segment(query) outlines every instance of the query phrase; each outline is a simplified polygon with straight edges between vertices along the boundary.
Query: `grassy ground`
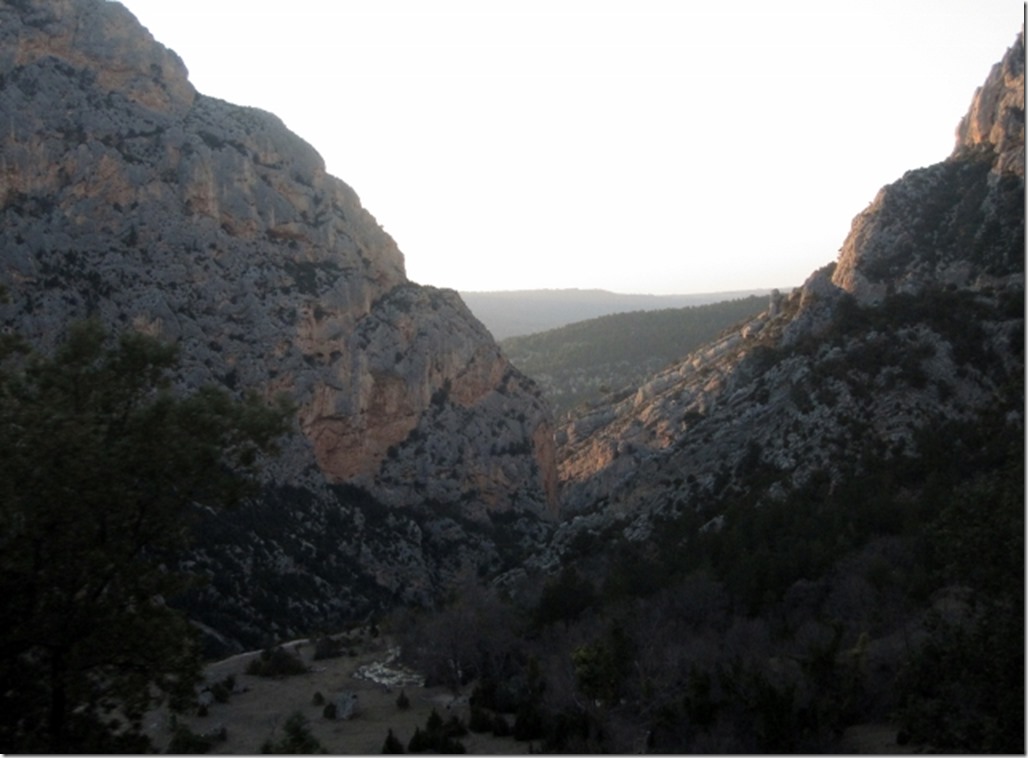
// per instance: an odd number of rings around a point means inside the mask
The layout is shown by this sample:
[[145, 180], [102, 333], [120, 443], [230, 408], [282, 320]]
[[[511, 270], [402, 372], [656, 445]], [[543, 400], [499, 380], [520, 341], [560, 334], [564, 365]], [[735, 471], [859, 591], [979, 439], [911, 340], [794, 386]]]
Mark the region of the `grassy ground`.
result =
[[[214, 684], [234, 675], [236, 691], [224, 703], [212, 702], [205, 717], [194, 713], [176, 717], [178, 722], [197, 735], [224, 729], [227, 740], [213, 742], [211, 754], [257, 754], [266, 740], [276, 741], [282, 738], [284, 722], [297, 710], [307, 718], [311, 733], [329, 754], [379, 754], [390, 728], [405, 749], [417, 726], [423, 728], [433, 708], [447, 721], [454, 713], [467, 724], [469, 715], [466, 701], [453, 703], [453, 693], [444, 688], [425, 688], [416, 683], [381, 683], [356, 676], [360, 668], [388, 661], [390, 657], [390, 642], [385, 638], [369, 638], [353, 648], [356, 654], [313, 661], [313, 644], [303, 643], [291, 644], [311, 670], [306, 673], [280, 678], [265, 678], [245, 674], [247, 664], [260, 653], [244, 654], [210, 665], [207, 670], [208, 683]], [[487, 734], [470, 733], [461, 739], [469, 754], [522, 754], [530, 752], [530, 744]], [[345, 692], [357, 693], [359, 710], [353, 718], [331, 720], [323, 717], [324, 705], [314, 705], [315, 693], [320, 693], [327, 703]], [[166, 711], [153, 713], [147, 724], [148, 733], [159, 750], [166, 750], [171, 739], [171, 717]], [[396, 703], [402, 689], [411, 703], [408, 709], [400, 709]], [[507, 719], [513, 725], [513, 715]]]

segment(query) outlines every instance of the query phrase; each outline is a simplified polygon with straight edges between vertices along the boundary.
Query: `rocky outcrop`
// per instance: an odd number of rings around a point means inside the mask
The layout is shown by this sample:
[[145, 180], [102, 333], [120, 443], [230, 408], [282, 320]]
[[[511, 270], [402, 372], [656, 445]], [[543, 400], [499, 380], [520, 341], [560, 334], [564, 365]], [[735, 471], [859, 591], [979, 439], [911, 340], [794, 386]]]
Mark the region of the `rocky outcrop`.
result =
[[[487, 332], [453, 292], [418, 286], [406, 280], [403, 255], [347, 184], [327, 174], [321, 156], [273, 115], [197, 94], [179, 57], [155, 41], [121, 4], [96, 0], [23, 0], [0, 3], [0, 271], [7, 297], [0, 307], [0, 323], [47, 349], [72, 320], [95, 314], [111, 327], [143, 330], [182, 346], [182, 386], [218, 383], [233, 389], [288, 394], [298, 404], [297, 429], [280, 459], [269, 464], [269, 485], [319, 509], [343, 509], [346, 521], [360, 520], [359, 501], [400, 509], [391, 527], [413, 552], [407, 568], [396, 568], [387, 528], [371, 544], [353, 545], [354, 534], [335, 535], [340, 555], [358, 555], [365, 576], [391, 596], [407, 585], [423, 600], [446, 579], [427, 532], [405, 539], [440, 515], [486, 523], [497, 513], [546, 521], [557, 505], [550, 415], [535, 386], [510, 366]], [[339, 499], [333, 485], [358, 486], [367, 497]], [[492, 560], [487, 546], [468, 549], [468, 561]]]
[[[1023, 376], [1024, 280], [1024, 178], [1010, 156], [1023, 155], [1023, 44], [1021, 38], [976, 96], [955, 154], [940, 164], [911, 172], [882, 190], [872, 205], [857, 217], [837, 261], [812, 274], [803, 286], [786, 296], [773, 296], [768, 309], [635, 388], [620, 392], [559, 429], [560, 470], [567, 516], [549, 548], [535, 557], [534, 564], [550, 569], [569, 559], [582, 538], [616, 534], [644, 541], [659, 521], [699, 510], [715, 525], [723, 515], [709, 511], [713, 503], [778, 501], [816, 479], [830, 490], [843, 476], [859, 476], [861, 461], [919, 457], [922, 431], [948, 421], [972, 419], [995, 403]], [[1016, 413], [1007, 422], [1021, 423]]]
[[929, 286], [989, 287], [1004, 284], [1004, 277], [1017, 268], [1009, 253], [1021, 258], [1024, 234], [1023, 213], [1024, 159], [1024, 51], [1023, 32], [975, 95], [969, 111], [957, 128], [957, 144], [950, 159], [934, 166], [909, 172], [900, 180], [882, 189], [868, 208], [854, 219], [851, 231], [842, 248], [832, 282], [862, 302], [878, 302], [889, 292], [917, 292]]
[[957, 143], [953, 155], [958, 156], [984, 146], [995, 154], [994, 169], [997, 173], [1014, 173], [1023, 177], [1025, 168], [1024, 134], [1025, 128], [1025, 60], [1024, 29], [1001, 62], [994, 65], [982, 87], [976, 91], [970, 109], [957, 127]]

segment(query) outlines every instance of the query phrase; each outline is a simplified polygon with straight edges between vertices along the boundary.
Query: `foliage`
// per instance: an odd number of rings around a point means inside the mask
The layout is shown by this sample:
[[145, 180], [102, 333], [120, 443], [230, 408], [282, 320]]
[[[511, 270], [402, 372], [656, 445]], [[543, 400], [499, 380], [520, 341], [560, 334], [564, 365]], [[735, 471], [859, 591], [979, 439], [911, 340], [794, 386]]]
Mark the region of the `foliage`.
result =
[[[173, 730], [172, 738], [167, 749], [167, 753], [179, 755], [186, 754], [205, 754], [210, 752], [214, 745], [215, 736], [196, 734], [183, 724], [176, 724]], [[227, 734], [222, 726], [217, 738], [223, 740], [227, 738]]]
[[382, 754], [403, 754], [404, 752], [403, 746], [400, 740], [396, 737], [391, 729], [389, 729], [382, 748]]
[[1023, 457], [1010, 458], [1009, 471], [981, 476], [959, 492], [930, 525], [931, 544], [942, 573], [948, 580], [971, 590], [962, 613], [949, 617], [938, 611], [929, 616], [929, 639], [908, 663], [898, 684], [903, 696], [900, 718], [913, 739], [947, 751], [1001, 753], [1024, 753], [1024, 536]]
[[317, 739], [311, 734], [309, 723], [301, 713], [295, 711], [286, 721], [283, 726], [283, 737], [276, 742], [269, 739], [262, 743], [260, 753], [265, 754], [295, 754], [300, 755], [323, 754], [327, 752]]
[[750, 297], [701, 306], [614, 314], [584, 321], [536, 334], [505, 339], [501, 347], [518, 368], [541, 384], [548, 400], [557, 414], [569, 411], [578, 404], [599, 400], [606, 391], [636, 384], [649, 375], [706, 344], [727, 328], [757, 314], [767, 306], [767, 297]]
[[184, 395], [171, 391], [169, 378], [176, 364], [177, 349], [140, 334], [124, 333], [114, 344], [96, 322], [77, 323], [51, 358], [8, 343], [0, 362], [0, 596], [6, 624], [0, 634], [0, 677], [6, 683], [0, 705], [0, 745], [6, 752], [139, 750], [141, 715], [159, 699], [170, 696], [173, 706], [184, 707], [191, 697], [199, 666], [194, 631], [185, 619], [163, 602], [186, 587], [186, 577], [168, 571], [188, 541], [190, 524], [207, 509], [235, 505], [251, 494], [259, 460], [284, 430], [285, 405], [271, 407], [253, 396], [240, 401], [209, 387]]
[[575, 649], [572, 656], [579, 688], [590, 699], [610, 704], [616, 702], [622, 689], [631, 659], [631, 642], [622, 627], [614, 625], [604, 638]]
[[462, 722], [454, 715], [446, 723], [434, 708], [428, 717], [424, 731], [418, 726], [408, 745], [408, 752], [413, 753], [419, 753], [432, 752], [440, 754], [461, 754], [466, 753], [466, 747], [460, 742], [459, 737], [467, 735], [468, 731]]
[[330, 636], [319, 636], [315, 642], [315, 648], [313, 658], [316, 661], [333, 658], [340, 657], [343, 651], [343, 646], [341, 641], [335, 639]]
[[[853, 445], [852, 457], [769, 499], [767, 472], [757, 464], [738, 476], [748, 484], [710, 496], [700, 512], [686, 510], [658, 521], [647, 543], [630, 542], [614, 530], [590, 547], [591, 554], [548, 581], [527, 610], [529, 638], [508, 653], [526, 671], [538, 663], [536, 686], [504, 704], [517, 713], [514, 736], [539, 741], [548, 750], [631, 752], [643, 744], [650, 750], [677, 752], [827, 752], [840, 750], [840, 736], [850, 724], [898, 719], [907, 735], [928, 748], [964, 751], [1023, 752], [1024, 549], [1022, 384], [1014, 377], [997, 389], [995, 405], [973, 419], [938, 421], [914, 433], [906, 454], [896, 455], [869, 445]], [[471, 705], [495, 710], [502, 682], [483, 677]], [[934, 604], [924, 636], [908, 633]], [[714, 514], [723, 514], [719, 528], [700, 529]], [[923, 307], [897, 299], [893, 307]], [[483, 713], [472, 726], [484, 728]]]
[[251, 660], [246, 667], [246, 674], [262, 677], [284, 677], [306, 673], [309, 669], [298, 655], [291, 653], [280, 646], [262, 650], [259, 656]]
[[535, 611], [536, 623], [543, 626], [563, 621], [568, 622], [578, 617], [596, 602], [596, 594], [591, 583], [572, 566], [568, 565], [555, 578], [546, 581]]

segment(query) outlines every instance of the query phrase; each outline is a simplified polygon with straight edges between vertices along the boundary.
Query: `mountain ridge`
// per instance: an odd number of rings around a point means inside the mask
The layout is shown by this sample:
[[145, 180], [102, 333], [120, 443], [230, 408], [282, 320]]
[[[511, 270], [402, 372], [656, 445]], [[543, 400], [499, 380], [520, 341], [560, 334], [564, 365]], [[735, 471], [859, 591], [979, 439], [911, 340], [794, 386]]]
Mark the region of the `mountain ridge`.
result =
[[538, 382], [556, 417], [580, 411], [580, 405], [595, 403], [604, 394], [622, 392], [714, 338], [735, 323], [758, 313], [766, 307], [769, 298], [754, 295], [744, 298], [678, 308], [614, 313], [533, 334], [507, 338], [499, 343], [504, 352], [515, 365]]
[[[812, 378], [835, 359], [845, 364], [849, 350], [880, 357], [871, 378], [900, 356], [920, 353], [923, 357], [897, 371], [914, 373], [910, 381], [922, 383], [921, 373], [946, 388], [937, 391], [950, 399], [950, 414], [965, 415], [991, 401], [993, 379], [968, 364], [966, 338], [944, 313], [918, 312], [953, 295], [953, 307], [972, 315], [981, 299], [985, 313], [996, 307], [995, 323], [976, 333], [1003, 360], [993, 366], [1004, 375], [1019, 364], [1017, 356], [1006, 356], [1024, 316], [1009, 304], [1023, 302], [1024, 166], [1009, 156], [1023, 156], [1023, 111], [1019, 130], [986, 146], [960, 141], [949, 158], [933, 166], [912, 171], [883, 189], [873, 203], [856, 217], [837, 261], [813, 273], [802, 287], [773, 300], [769, 309], [722, 338], [655, 376], [627, 398], [617, 398], [564, 425], [558, 433], [566, 510], [573, 512], [605, 502], [627, 518], [641, 518], [681, 499], [671, 486], [659, 498], [662, 464], [694, 479], [708, 492], [725, 486], [716, 472], [739, 466], [756, 443], [759, 459], [799, 485], [834, 459], [844, 460], [848, 434], [842, 421], [850, 412], [881, 427], [871, 435], [886, 446], [912, 442], [906, 423], [916, 425], [940, 409], [938, 398], [915, 385], [897, 393], [884, 384], [866, 399], [845, 373], [822, 392]], [[973, 103], [993, 103], [1005, 113], [1023, 104], [1023, 34], [1019, 36]], [[889, 304], [905, 342], [873, 330], [851, 343], [824, 341], [848, 329], [847, 319], [873, 320], [862, 312]], [[644, 538], [650, 527], [640, 523], [638, 534]], [[635, 502], [651, 503], [637, 511]], [[844, 398], [854, 409], [844, 412]], [[829, 425], [818, 430], [818, 418]]]
[[573, 323], [615, 313], [695, 306], [755, 295], [769, 295], [772, 289], [741, 290], [724, 292], [665, 295], [618, 293], [600, 289], [566, 288], [498, 291], [460, 291], [461, 297], [498, 341], [557, 328]]

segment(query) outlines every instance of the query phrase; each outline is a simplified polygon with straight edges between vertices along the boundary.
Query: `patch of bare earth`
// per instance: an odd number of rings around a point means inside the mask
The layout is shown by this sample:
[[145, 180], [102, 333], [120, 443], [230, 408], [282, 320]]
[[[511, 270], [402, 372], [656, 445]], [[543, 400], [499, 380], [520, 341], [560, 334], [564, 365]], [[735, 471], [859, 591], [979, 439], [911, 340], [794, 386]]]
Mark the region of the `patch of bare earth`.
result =
[[[390, 728], [405, 750], [417, 727], [424, 728], [433, 707], [445, 721], [455, 714], [467, 725], [470, 714], [465, 691], [456, 698], [450, 690], [440, 687], [426, 688], [392, 661], [395, 650], [387, 638], [369, 638], [354, 649], [355, 654], [313, 661], [314, 645], [304, 640], [284, 647], [296, 651], [309, 668], [309, 672], [275, 679], [246, 674], [247, 666], [260, 652], [245, 653], [207, 666], [206, 677], [209, 686], [234, 676], [235, 689], [226, 702], [211, 702], [204, 717], [192, 712], [174, 718], [197, 735], [218, 733], [224, 727], [225, 740], [214, 740], [210, 754], [258, 754], [266, 740], [277, 741], [283, 737], [283, 724], [294, 712], [300, 712], [308, 719], [310, 732], [329, 754], [380, 754]], [[530, 744], [487, 734], [470, 733], [460, 739], [470, 754], [525, 754], [531, 752]], [[172, 736], [172, 717], [165, 709], [150, 714], [145, 727], [158, 750], [166, 751]], [[349, 694], [357, 694], [357, 711], [352, 717], [331, 719], [323, 717], [324, 706]], [[370, 670], [378, 680], [387, 680], [390, 674], [399, 675], [401, 683], [383, 683], [365, 678]], [[397, 704], [402, 689], [411, 705], [403, 710]], [[324, 701], [315, 705], [315, 693], [320, 693]], [[514, 724], [513, 715], [507, 714], [509, 723]]]

